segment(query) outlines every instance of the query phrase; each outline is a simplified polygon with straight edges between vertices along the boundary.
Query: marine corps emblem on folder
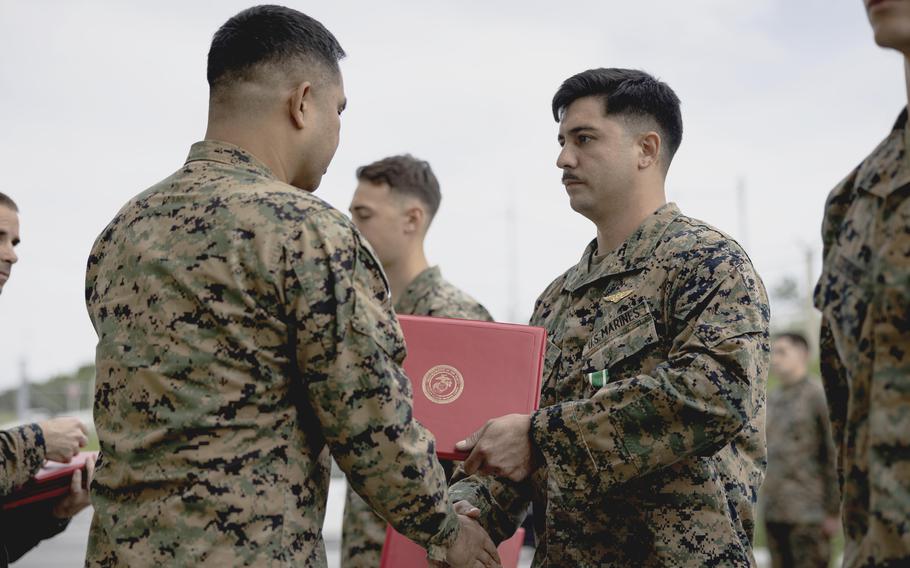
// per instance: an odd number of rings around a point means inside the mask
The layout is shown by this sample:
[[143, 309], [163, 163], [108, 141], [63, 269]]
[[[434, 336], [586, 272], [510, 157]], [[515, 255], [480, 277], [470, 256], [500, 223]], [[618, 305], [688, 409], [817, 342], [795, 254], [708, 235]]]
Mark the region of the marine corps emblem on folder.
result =
[[454, 367], [447, 365], [438, 365], [429, 369], [425, 374], [422, 381], [422, 389], [425, 396], [431, 401], [438, 404], [447, 404], [453, 402], [459, 398], [463, 391], [464, 387], [464, 379], [460, 372]]

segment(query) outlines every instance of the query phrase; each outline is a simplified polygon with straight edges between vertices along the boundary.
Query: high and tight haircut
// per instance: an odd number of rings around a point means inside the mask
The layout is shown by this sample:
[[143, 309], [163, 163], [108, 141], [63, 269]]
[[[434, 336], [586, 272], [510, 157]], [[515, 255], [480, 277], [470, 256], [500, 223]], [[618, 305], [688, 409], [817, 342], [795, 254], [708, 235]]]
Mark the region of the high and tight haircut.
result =
[[653, 120], [657, 125], [666, 153], [667, 168], [682, 141], [683, 128], [679, 98], [670, 86], [643, 71], [617, 68], [598, 68], [579, 73], [565, 80], [557, 91], [552, 100], [552, 111], [554, 119], [559, 122], [568, 106], [578, 99], [590, 96], [601, 97], [604, 101], [606, 115], [646, 118]]
[[222, 25], [214, 35], [208, 55], [207, 78], [211, 90], [236, 80], [246, 79], [255, 67], [265, 64], [285, 64], [295, 59], [304, 61], [309, 64], [319, 64], [335, 74], [339, 70], [338, 61], [344, 57], [345, 53], [336, 38], [318, 21], [294, 9], [276, 5], [260, 5], [241, 11]]
[[437, 214], [441, 201], [441, 194], [438, 181], [428, 162], [416, 158], [408, 154], [387, 157], [359, 168], [356, 173], [357, 179], [361, 181], [366, 181], [376, 184], [384, 183], [389, 185], [392, 191], [402, 195], [413, 196], [420, 200], [427, 208], [431, 220]]
[[6, 207], [17, 213], [20, 212], [15, 202], [7, 195], [1, 192], [0, 193], [0, 206]]
[[809, 352], [810, 348], [807, 338], [802, 334], [797, 332], [787, 332], [783, 333], [777, 334], [773, 337], [773, 341], [784, 339], [789, 341], [796, 346], [802, 348], [804, 351]]

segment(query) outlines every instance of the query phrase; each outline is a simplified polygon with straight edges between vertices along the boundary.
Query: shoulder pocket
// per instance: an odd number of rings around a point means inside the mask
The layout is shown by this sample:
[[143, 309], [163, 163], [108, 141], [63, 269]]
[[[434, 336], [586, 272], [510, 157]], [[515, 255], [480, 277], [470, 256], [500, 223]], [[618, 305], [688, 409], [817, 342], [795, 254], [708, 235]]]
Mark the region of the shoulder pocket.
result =
[[401, 329], [391, 304], [390, 296], [385, 277], [380, 266], [368, 248], [361, 246], [358, 252], [358, 257], [354, 267], [354, 278], [352, 326], [353, 330], [370, 339], [400, 365], [404, 359], [406, 351]]

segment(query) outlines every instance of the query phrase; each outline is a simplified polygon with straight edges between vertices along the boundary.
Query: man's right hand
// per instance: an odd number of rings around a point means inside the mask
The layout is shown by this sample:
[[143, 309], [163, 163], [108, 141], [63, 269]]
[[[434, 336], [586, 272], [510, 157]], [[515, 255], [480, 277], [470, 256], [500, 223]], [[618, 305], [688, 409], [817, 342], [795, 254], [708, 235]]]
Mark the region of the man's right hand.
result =
[[64, 463], [68, 463], [88, 442], [88, 431], [85, 425], [77, 418], [67, 417], [61, 417], [38, 423], [44, 435], [47, 459]]
[[[458, 536], [448, 551], [445, 565], [454, 568], [492, 568], [501, 566], [497, 548], [488, 535], [476, 520], [464, 514], [458, 514], [460, 529]], [[430, 564], [437, 567], [439, 564]], [[456, 510], [462, 509], [456, 506]]]

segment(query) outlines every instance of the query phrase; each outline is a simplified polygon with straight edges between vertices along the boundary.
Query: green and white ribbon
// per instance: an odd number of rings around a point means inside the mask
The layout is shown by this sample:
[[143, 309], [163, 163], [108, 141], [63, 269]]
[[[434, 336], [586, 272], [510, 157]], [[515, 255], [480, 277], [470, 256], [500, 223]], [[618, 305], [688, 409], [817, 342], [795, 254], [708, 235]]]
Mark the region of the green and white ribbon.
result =
[[609, 374], [608, 370], [600, 370], [586, 375], [587, 380], [593, 387], [597, 388], [601, 388], [608, 382]]

